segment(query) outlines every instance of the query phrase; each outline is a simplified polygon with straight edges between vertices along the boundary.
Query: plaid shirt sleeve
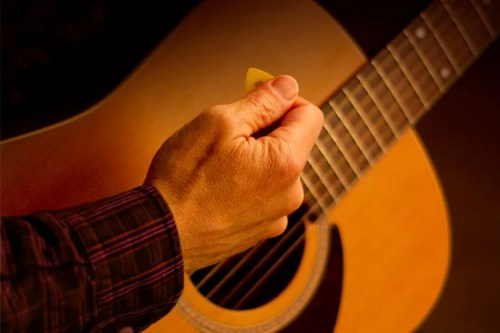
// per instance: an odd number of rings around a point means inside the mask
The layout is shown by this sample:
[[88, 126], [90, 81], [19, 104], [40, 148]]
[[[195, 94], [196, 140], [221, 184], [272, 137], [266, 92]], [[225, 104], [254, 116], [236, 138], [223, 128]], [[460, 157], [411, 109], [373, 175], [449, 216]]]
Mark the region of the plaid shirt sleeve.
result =
[[169, 312], [179, 298], [183, 285], [183, 265], [179, 240], [174, 220], [164, 200], [153, 186], [145, 185], [127, 192], [89, 204], [59, 211], [42, 212], [22, 217], [2, 217], [1, 229], [1, 332], [118, 332], [121, 328], [129, 326], [137, 332], [147, 327]]

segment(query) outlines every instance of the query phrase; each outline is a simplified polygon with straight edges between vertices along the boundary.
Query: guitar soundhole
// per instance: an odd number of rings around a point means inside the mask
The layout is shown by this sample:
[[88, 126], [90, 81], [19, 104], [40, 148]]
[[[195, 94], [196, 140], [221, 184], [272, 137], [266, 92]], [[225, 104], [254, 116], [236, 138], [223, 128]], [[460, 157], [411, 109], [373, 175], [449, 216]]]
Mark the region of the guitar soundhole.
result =
[[212, 302], [224, 308], [242, 310], [255, 308], [265, 304], [273, 299], [286, 288], [296, 273], [302, 257], [305, 243], [305, 231], [304, 222], [302, 218], [308, 208], [305, 204], [289, 217], [289, 221], [287, 229], [281, 236], [266, 240], [257, 246], [238, 255], [234, 256], [219, 264], [197, 271], [190, 276], [193, 283], [202, 294]]

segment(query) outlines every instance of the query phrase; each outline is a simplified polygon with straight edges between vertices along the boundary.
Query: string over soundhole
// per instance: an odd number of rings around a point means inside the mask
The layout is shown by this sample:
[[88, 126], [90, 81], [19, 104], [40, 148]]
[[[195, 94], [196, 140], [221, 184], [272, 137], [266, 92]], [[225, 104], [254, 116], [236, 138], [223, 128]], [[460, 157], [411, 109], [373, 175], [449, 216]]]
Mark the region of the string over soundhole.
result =
[[301, 260], [305, 243], [305, 232], [303, 215], [310, 210], [307, 203], [304, 203], [296, 212], [289, 217], [289, 223], [286, 231], [281, 236], [264, 241], [253, 248], [213, 266], [197, 271], [190, 276], [193, 283], [204, 296], [212, 302], [224, 308], [241, 310], [255, 308], [265, 304], [273, 299], [286, 288], [294, 276]]

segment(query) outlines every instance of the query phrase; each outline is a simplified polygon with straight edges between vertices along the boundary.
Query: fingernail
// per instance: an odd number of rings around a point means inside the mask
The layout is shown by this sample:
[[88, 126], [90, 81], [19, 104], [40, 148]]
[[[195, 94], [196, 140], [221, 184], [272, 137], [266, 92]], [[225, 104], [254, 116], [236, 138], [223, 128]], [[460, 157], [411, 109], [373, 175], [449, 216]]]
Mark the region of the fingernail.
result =
[[297, 96], [298, 92], [298, 84], [295, 79], [290, 76], [279, 76], [272, 81], [271, 85], [284, 99], [289, 100], [293, 99]]

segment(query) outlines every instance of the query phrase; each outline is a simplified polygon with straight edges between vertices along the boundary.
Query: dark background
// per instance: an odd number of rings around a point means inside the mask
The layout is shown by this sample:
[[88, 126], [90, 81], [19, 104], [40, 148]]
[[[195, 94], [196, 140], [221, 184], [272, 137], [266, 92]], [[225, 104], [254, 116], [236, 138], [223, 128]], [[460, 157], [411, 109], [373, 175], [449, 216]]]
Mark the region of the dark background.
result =
[[[1, 82], [1, 135], [3, 139], [36, 129], [67, 118], [84, 110], [99, 101], [127, 76], [199, 1], [139, 1], [135, 0], [113, 1], [66, 1], [48, 0], [28, 1], [2, 0], [1, 31], [2, 35]], [[500, 136], [500, 65], [500, 44], [497, 40], [420, 122], [417, 127], [437, 169], [446, 194], [452, 226], [452, 261], [448, 280], [437, 306], [419, 328], [420, 332], [496, 332], [500, 331]], [[374, 55], [430, 2], [418, 1], [320, 0], [321, 4], [340, 21], [369, 57]]]

